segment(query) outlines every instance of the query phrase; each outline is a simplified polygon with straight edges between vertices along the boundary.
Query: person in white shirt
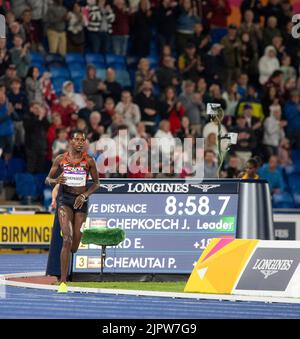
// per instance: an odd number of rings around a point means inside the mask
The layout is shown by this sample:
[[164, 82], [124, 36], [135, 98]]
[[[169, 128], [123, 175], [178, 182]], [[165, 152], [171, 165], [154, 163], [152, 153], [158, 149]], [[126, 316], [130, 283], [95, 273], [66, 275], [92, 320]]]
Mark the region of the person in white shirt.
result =
[[141, 115], [140, 110], [138, 106], [132, 102], [132, 96], [130, 92], [126, 90], [124, 91], [123, 91], [121, 96], [121, 100], [117, 105], [115, 109], [117, 113], [118, 113], [123, 116], [124, 122], [128, 127], [128, 130], [131, 136], [136, 136], [137, 132], [136, 126], [141, 120]]
[[270, 45], [265, 48], [264, 54], [259, 60], [258, 66], [259, 72], [259, 81], [261, 85], [264, 85], [268, 80], [275, 70], [279, 70], [280, 68], [280, 64], [278, 59], [276, 56], [276, 49], [272, 46]]

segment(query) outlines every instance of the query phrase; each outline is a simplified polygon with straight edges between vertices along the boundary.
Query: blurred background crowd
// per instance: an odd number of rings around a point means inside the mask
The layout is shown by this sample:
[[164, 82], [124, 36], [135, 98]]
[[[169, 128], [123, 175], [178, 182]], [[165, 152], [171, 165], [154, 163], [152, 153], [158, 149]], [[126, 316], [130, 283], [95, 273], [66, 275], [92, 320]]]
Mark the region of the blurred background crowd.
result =
[[[294, 8], [288, 0], [242, 0], [240, 6], [240, 21], [229, 22], [232, 6], [229, 0], [90, 0], [84, 1], [64, 0], [1, 0], [0, 11], [6, 18], [6, 39], [0, 39], [0, 186], [1, 200], [20, 199], [30, 195], [42, 201], [44, 191], [43, 180], [54, 158], [67, 149], [69, 135], [73, 128], [86, 131], [88, 139], [88, 152], [97, 159], [100, 155], [96, 147], [104, 137], [118, 138], [118, 131], [127, 130], [131, 138], [138, 137], [146, 139], [165, 137], [176, 149], [175, 137], [180, 139], [201, 137], [205, 138], [204, 173], [206, 178], [217, 178], [217, 127], [206, 114], [206, 103], [219, 103], [224, 111], [222, 133], [231, 132], [238, 133], [238, 143], [232, 146], [223, 164], [221, 178], [237, 178], [250, 157], [257, 156], [260, 160], [259, 176], [269, 181], [275, 207], [300, 207], [300, 40], [292, 36]], [[185, 177], [188, 173], [184, 170], [180, 173], [157, 174], [141, 173], [114, 174], [115, 177]]]

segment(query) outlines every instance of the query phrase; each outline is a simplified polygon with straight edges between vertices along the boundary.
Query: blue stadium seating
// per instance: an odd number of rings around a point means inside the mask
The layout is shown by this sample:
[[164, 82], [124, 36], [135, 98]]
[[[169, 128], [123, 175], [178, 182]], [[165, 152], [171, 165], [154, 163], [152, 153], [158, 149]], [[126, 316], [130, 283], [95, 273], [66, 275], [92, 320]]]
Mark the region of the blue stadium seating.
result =
[[300, 174], [298, 173], [294, 173], [289, 175], [288, 176], [288, 185], [292, 193], [300, 193]]
[[72, 79], [74, 86], [76, 92], [81, 92], [82, 90], [82, 77], [80, 76], [78, 77], [76, 77], [72, 78]]
[[44, 55], [42, 53], [36, 52], [31, 51], [30, 56], [31, 54], [31, 61], [33, 64], [37, 62], [40, 63], [44, 64], [45, 60], [44, 59]]
[[51, 66], [50, 68], [49, 66], [49, 70], [53, 78], [69, 78], [70, 76], [70, 74], [68, 69], [64, 67], [55, 67]]
[[106, 57], [106, 62], [108, 67], [111, 67], [117, 69], [126, 69], [126, 64], [125, 57], [120, 55], [111, 54], [107, 54]]
[[70, 74], [72, 79], [77, 78], [85, 78], [86, 74], [85, 69], [81, 68], [69, 68]]
[[295, 206], [294, 200], [291, 194], [287, 192], [282, 192], [284, 193], [274, 194], [272, 198], [272, 202], [273, 208], [294, 208]]
[[104, 56], [102, 54], [88, 53], [85, 56], [86, 63], [88, 64], [92, 64], [96, 66], [98, 65], [104, 68], [106, 67], [106, 64]]
[[31, 63], [32, 65], [33, 66], [38, 68], [41, 76], [45, 71], [45, 68], [43, 63], [38, 61], [35, 61]]
[[80, 63], [84, 65], [85, 64], [85, 60], [82, 54], [78, 53], [67, 53], [65, 57], [66, 63], [70, 64], [75, 63]]
[[7, 173], [7, 168], [4, 160], [0, 158], [0, 181], [4, 181], [6, 177]]
[[159, 58], [157, 56], [151, 55], [146, 58], [149, 60], [150, 67], [151, 69], [156, 68], [157, 68], [159, 62]]
[[16, 187], [16, 192], [19, 197], [27, 199], [33, 198], [37, 197], [37, 191], [36, 182], [33, 175], [28, 173], [18, 173], [15, 175]]
[[47, 66], [48, 67], [52, 66], [59, 67], [65, 67], [65, 61], [63, 57], [59, 54], [47, 54], [45, 58], [45, 63]]
[[20, 158], [13, 158], [7, 162], [7, 170], [6, 181], [10, 182], [14, 182], [15, 178], [15, 176], [17, 173], [21, 173], [25, 172], [26, 168], [25, 160]]
[[133, 69], [136, 70], [139, 60], [139, 58], [134, 56], [127, 56], [126, 59], [127, 68], [129, 69]]
[[55, 90], [58, 95], [61, 95], [62, 91], [62, 87], [64, 82], [68, 80], [69, 80], [69, 78], [61, 77], [56, 77], [55, 79], [55, 76], [52, 80], [53, 86]]
[[43, 192], [45, 187], [45, 181], [47, 174], [43, 173], [37, 173], [39, 174], [34, 174], [33, 176], [36, 188], [36, 195], [40, 197], [43, 196]]
[[216, 43], [219, 43], [222, 38], [227, 34], [227, 28], [213, 28], [215, 29], [211, 29], [211, 42], [212, 44]]

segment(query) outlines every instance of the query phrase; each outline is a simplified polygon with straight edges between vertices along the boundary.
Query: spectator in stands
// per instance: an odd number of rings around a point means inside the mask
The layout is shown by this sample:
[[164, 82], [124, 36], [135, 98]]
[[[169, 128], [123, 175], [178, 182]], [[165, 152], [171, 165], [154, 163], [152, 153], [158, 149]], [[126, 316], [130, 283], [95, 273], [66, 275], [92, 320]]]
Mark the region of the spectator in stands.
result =
[[281, 36], [281, 32], [280, 31], [277, 27], [277, 18], [273, 16], [270, 16], [267, 21], [267, 25], [263, 30], [263, 44], [265, 47], [271, 45], [272, 43], [272, 39], [276, 36]]
[[115, 20], [115, 15], [109, 3], [108, 4], [106, 0], [99, 0], [99, 6], [101, 14], [101, 19], [100, 36], [99, 38], [101, 42], [100, 52], [102, 53], [106, 53], [110, 51], [111, 45], [112, 24]]
[[131, 16], [132, 24], [131, 36], [133, 43], [133, 54], [139, 57], [147, 57], [150, 53], [150, 46], [152, 34], [152, 30], [153, 14], [151, 9], [149, 0], [140, 0], [137, 12], [133, 13], [132, 18]]
[[113, 98], [114, 102], [119, 102], [121, 97], [122, 87], [120, 83], [116, 81], [116, 73], [114, 69], [110, 68], [108, 68], [106, 73], [106, 77], [105, 81], [100, 83], [99, 88], [100, 92], [103, 96], [105, 98], [109, 97]]
[[22, 78], [23, 79], [26, 77], [28, 70], [30, 66], [31, 59], [29, 49], [30, 46], [27, 42], [23, 47], [23, 40], [21, 36], [20, 35], [16, 35], [13, 40], [14, 46], [10, 51], [11, 56], [12, 60], [12, 63], [16, 65], [17, 73], [18, 77]]
[[264, 17], [265, 26], [267, 25], [269, 17], [273, 17], [272, 16], [276, 18], [279, 25], [280, 28], [281, 26], [282, 10], [280, 2], [282, 1], [278, 0], [269, 0], [266, 6], [264, 6], [261, 10], [261, 15], [265, 16]]
[[67, 17], [68, 22], [67, 25], [67, 49], [68, 53], [80, 53], [84, 52], [85, 42], [84, 21], [83, 14], [82, 15], [80, 4], [76, 2], [74, 2], [72, 10], [68, 12]]
[[76, 125], [74, 129], [81, 131], [87, 135], [88, 133], [88, 127], [87, 123], [84, 119], [78, 118], [77, 122], [76, 120]]
[[241, 4], [241, 9], [242, 19], [245, 20], [245, 17], [246, 11], [250, 10], [253, 12], [254, 18], [253, 20], [255, 24], [258, 24], [260, 19], [262, 7], [261, 0], [243, 0]]
[[130, 9], [128, 9], [126, 5], [125, 0], [114, 0], [113, 11], [115, 15], [115, 19], [112, 26], [112, 45], [114, 54], [123, 55], [124, 57], [127, 53], [128, 42], [130, 30], [129, 24], [130, 14]]
[[173, 153], [170, 153], [174, 150], [175, 144], [175, 140], [170, 130], [170, 122], [167, 120], [161, 120], [159, 126], [159, 128], [153, 137], [159, 139], [158, 143], [160, 146], [160, 152], [163, 154], [168, 155]]
[[0, 83], [4, 85], [6, 88], [10, 88], [12, 80], [16, 78], [17, 76], [17, 70], [16, 65], [12, 64], [10, 64], [7, 69], [5, 75], [0, 78]]
[[262, 39], [262, 32], [259, 26], [255, 21], [255, 15], [253, 11], [250, 9], [246, 9], [248, 10], [245, 10], [243, 19], [239, 29], [239, 34], [241, 37], [244, 33], [248, 33], [250, 38], [250, 41], [254, 49], [257, 50], [259, 44]]
[[259, 60], [258, 69], [259, 67], [259, 81], [261, 85], [264, 85], [275, 70], [279, 70], [280, 66], [279, 62], [276, 56], [276, 51], [274, 47], [272, 46], [267, 46], [265, 49], [264, 54]]
[[36, 102], [31, 102], [29, 112], [24, 118], [25, 138], [26, 153], [27, 171], [33, 174], [40, 173], [44, 173], [46, 169], [45, 167], [46, 163], [47, 145], [47, 132], [49, 125], [49, 123], [46, 117], [46, 110], [40, 103]]
[[287, 122], [281, 119], [281, 105], [271, 105], [270, 108], [270, 116], [265, 119], [264, 124], [264, 133], [263, 142], [266, 151], [267, 159], [272, 155], [278, 155], [278, 148], [281, 142], [285, 136], [284, 128], [287, 124]]
[[67, 10], [63, 5], [61, 0], [53, 0], [53, 4], [49, 6], [46, 17], [47, 29], [47, 34], [49, 46], [49, 53], [60, 53], [63, 57], [66, 53], [67, 44], [66, 37]]
[[196, 130], [190, 126], [190, 121], [188, 117], [187, 116], [183, 116], [181, 119], [181, 126], [179, 130], [177, 131], [176, 136], [181, 139], [182, 143], [183, 142], [185, 138], [189, 138], [197, 136], [196, 135]]
[[201, 58], [209, 51], [210, 45], [210, 36], [208, 32], [204, 28], [203, 24], [200, 22], [196, 22], [194, 25], [194, 33], [193, 37], [191, 41], [196, 47], [197, 53]]
[[226, 69], [225, 67], [225, 83], [228, 87], [232, 81], [236, 81], [240, 73], [242, 64], [241, 55], [241, 42], [238, 36], [237, 31], [237, 26], [234, 24], [230, 24], [228, 27], [228, 34], [222, 38], [221, 43], [224, 47], [223, 51]]
[[250, 39], [250, 35], [248, 32], [244, 32], [241, 36], [241, 70], [244, 74], [248, 74], [251, 79], [255, 79], [257, 73], [257, 54], [255, 50], [254, 46]]
[[52, 161], [54, 161], [57, 156], [67, 151], [68, 145], [68, 134], [66, 129], [64, 128], [58, 128], [56, 131], [56, 138], [52, 146], [52, 152], [53, 156]]
[[223, 54], [222, 49], [223, 49], [223, 45], [216, 43], [214, 44], [213, 44], [208, 53], [204, 56], [203, 60], [204, 68], [204, 74], [205, 78], [209, 84], [215, 83], [219, 83], [219, 84], [223, 83], [224, 77], [224, 71], [225, 63]]
[[48, 2], [50, 1], [32, 0], [26, 0], [26, 2], [28, 6], [32, 12], [32, 23], [36, 30], [38, 34], [38, 41], [42, 43], [44, 33], [43, 20], [47, 13], [48, 7]]
[[10, 50], [13, 46], [13, 43], [14, 37], [18, 35], [22, 37], [23, 41], [27, 40], [26, 39], [26, 35], [25, 31], [23, 27], [19, 22], [15, 21], [9, 25], [9, 28], [7, 36], [7, 40], [8, 44], [7, 46]]
[[180, 130], [181, 126], [181, 120], [182, 118], [185, 113], [185, 109], [180, 101], [178, 101], [175, 89], [175, 88], [171, 86], [166, 88], [164, 92], [163, 97], [161, 104], [161, 118], [169, 121], [170, 123], [170, 130], [173, 135], [174, 135]]
[[239, 102], [237, 108], [237, 115], [241, 115], [243, 112], [245, 104], [246, 105], [251, 105], [252, 111], [252, 115], [257, 118], [261, 120], [263, 120], [264, 116], [264, 113], [260, 98], [259, 98], [256, 90], [254, 86], [250, 85], [249, 85], [247, 89], [246, 95]]
[[157, 97], [153, 93], [153, 87], [152, 82], [148, 80], [144, 80], [141, 91], [135, 98], [135, 103], [139, 106], [141, 113], [141, 119], [145, 124], [147, 133], [153, 136], [156, 130], [156, 126], [159, 115], [159, 103]]
[[151, 69], [150, 70], [150, 65], [149, 60], [145, 58], [141, 58], [138, 64], [137, 69], [135, 76], [135, 92], [136, 94], [140, 92], [142, 88], [143, 82], [146, 80], [150, 80], [148, 81], [154, 82], [156, 79], [155, 71]]
[[[107, 130], [112, 123], [113, 119], [113, 118], [116, 114], [115, 106], [115, 102], [113, 98], [112, 97], [108, 97], [105, 99], [104, 106], [104, 107], [101, 112], [101, 118], [102, 116], [101, 122], [105, 129]], [[122, 117], [119, 113], [118, 116]], [[122, 125], [123, 123], [123, 118], [122, 120]]]
[[286, 53], [285, 51], [285, 47], [283, 43], [283, 38], [281, 36], [275, 35], [272, 39], [272, 46], [275, 48], [279, 62], [281, 62], [281, 61], [283, 57]]
[[246, 163], [251, 157], [255, 142], [251, 128], [247, 127], [246, 120], [244, 115], [242, 115], [237, 117], [236, 121], [238, 125], [231, 127], [231, 132], [238, 133], [238, 141], [236, 145], [232, 146], [232, 150], [238, 157], [240, 161], [240, 167], [239, 169], [243, 168]]
[[226, 28], [227, 26], [227, 18], [231, 13], [231, 8], [228, 0], [210, 0], [210, 4], [213, 10], [212, 11], [212, 15], [210, 19], [210, 26], [212, 29], [217, 28]]
[[83, 93], [87, 96], [87, 98], [93, 101], [97, 107], [101, 108], [103, 105], [103, 98], [100, 92], [101, 84], [102, 80], [96, 76], [96, 68], [94, 65], [90, 64], [88, 65], [87, 66], [86, 77], [87, 78], [82, 81], [82, 89]]
[[283, 138], [280, 143], [280, 145], [278, 151], [278, 161], [281, 168], [284, 169], [284, 170], [287, 175], [292, 173], [295, 171], [295, 167], [292, 159], [291, 152], [291, 148], [289, 140], [287, 138]]
[[184, 52], [183, 54], [179, 56], [178, 63], [178, 67], [183, 80], [191, 80], [195, 82], [197, 82], [198, 78], [200, 77], [204, 70], [204, 66], [202, 65], [200, 57], [197, 53], [196, 47], [192, 42], [188, 42], [185, 47]]
[[25, 82], [25, 87], [29, 102], [36, 101], [34, 102], [38, 102], [41, 104], [45, 103], [44, 102], [44, 97], [42, 91], [41, 84], [39, 78], [39, 69], [36, 67], [32, 66], [28, 71], [27, 76]]
[[51, 107], [54, 103], [58, 101], [58, 100], [54, 87], [52, 83], [51, 77], [51, 73], [49, 72], [44, 72], [41, 77], [40, 80], [41, 87], [45, 103]]
[[52, 146], [57, 134], [57, 130], [63, 128], [61, 117], [59, 113], [54, 111], [52, 114], [51, 119], [51, 123], [47, 131], [47, 160], [52, 161]]
[[177, 19], [179, 12], [179, 8], [178, 3], [171, 0], [163, 0], [157, 9], [155, 17], [156, 21], [155, 21], [157, 29], [157, 35], [158, 33], [157, 39], [160, 53], [164, 45], [169, 45], [173, 50], [175, 46], [175, 41], [174, 32], [176, 31]]
[[82, 94], [78, 93], [75, 93], [74, 86], [72, 82], [73, 81], [65, 81], [63, 85], [63, 89], [62, 91], [64, 95], [68, 97], [77, 108], [76, 112], [77, 111], [80, 109], [85, 107], [86, 106], [86, 102]]
[[88, 138], [90, 142], [93, 142], [98, 141], [102, 134], [104, 134], [104, 128], [101, 124], [101, 119], [102, 119], [101, 115], [98, 111], [94, 111], [90, 114], [89, 121], [89, 126]]
[[28, 99], [24, 91], [20, 90], [22, 85], [20, 78], [16, 78], [12, 80], [10, 90], [8, 94], [8, 99], [12, 106], [14, 110], [12, 115], [14, 122], [14, 128], [15, 132], [14, 143], [19, 148], [23, 146], [25, 141], [25, 133], [23, 123], [24, 117], [28, 110], [29, 109], [28, 104]]
[[228, 165], [226, 167], [225, 165], [223, 176], [227, 178], [237, 178], [239, 177], [240, 169], [239, 171], [240, 166], [239, 163], [239, 159], [235, 154], [231, 154], [228, 161]]
[[205, 150], [204, 155], [204, 178], [218, 178], [218, 165], [216, 160], [216, 156], [213, 150]]
[[196, 129], [198, 135], [200, 135], [203, 122], [203, 118], [205, 109], [201, 94], [196, 92], [195, 91], [195, 83], [189, 80], [188, 80], [183, 83], [183, 88], [182, 92], [179, 97], [179, 101], [181, 102], [186, 111], [185, 115], [187, 115], [190, 121], [192, 127]]
[[237, 91], [241, 98], [244, 98], [246, 94], [248, 87], [249, 81], [249, 77], [247, 73], [243, 73], [243, 71], [239, 76], [237, 80]]
[[0, 77], [4, 76], [6, 70], [9, 66], [11, 63], [11, 56], [6, 47], [6, 39], [1, 38], [0, 41]]
[[15, 17], [15, 18], [20, 19], [24, 10], [28, 8], [28, 5], [26, 0], [16, 0], [11, 2], [11, 10], [13, 13]]
[[226, 102], [222, 96], [222, 93], [221, 88], [219, 84], [212, 84], [209, 88], [210, 101], [214, 103], [216, 103], [220, 104], [222, 109], [226, 112], [227, 106]]
[[173, 57], [169, 56], [164, 56], [162, 60], [162, 66], [156, 69], [156, 78], [161, 94], [167, 87], [172, 86], [177, 87], [179, 84], [180, 77], [177, 70], [175, 66], [175, 61]]
[[271, 193], [272, 195], [276, 194], [280, 194], [284, 192], [285, 188], [284, 180], [283, 177], [282, 173], [279, 169], [278, 162], [278, 157], [274, 155], [269, 158], [268, 164], [267, 164], [261, 167], [258, 171], [260, 178], [267, 180], [269, 184]]
[[300, 95], [298, 90], [294, 90], [296, 91], [292, 91], [290, 100], [285, 104], [284, 109], [285, 117], [287, 121], [287, 135], [292, 142], [293, 143], [295, 143], [296, 147], [300, 149], [300, 111], [299, 107], [300, 101]]
[[11, 158], [13, 150], [13, 144], [14, 130], [12, 116], [13, 111], [13, 107], [8, 101], [6, 94], [6, 90], [4, 85], [0, 85], [0, 149], [2, 154], [4, 154], [5, 159], [8, 160]]
[[226, 107], [224, 123], [228, 126], [229, 126], [233, 123], [232, 119], [235, 117], [237, 108], [240, 98], [240, 96], [237, 90], [237, 84], [238, 83], [235, 82], [231, 83], [228, 89], [228, 91], [223, 92], [222, 97], [225, 101], [226, 103]]
[[125, 124], [126, 124], [128, 128], [128, 132], [129, 132], [131, 136], [135, 136], [137, 132], [136, 129], [136, 125], [140, 122], [141, 118], [141, 114], [138, 105], [132, 102], [132, 96], [129, 90], [124, 90], [121, 97], [121, 101], [117, 104], [115, 109], [117, 113], [123, 116], [124, 125]]
[[282, 59], [281, 61], [281, 65], [280, 69], [283, 75], [283, 81], [284, 83], [291, 78], [295, 78], [296, 76], [296, 71], [294, 67], [292, 66], [291, 65], [291, 57], [287, 54], [285, 54]]
[[177, 53], [180, 54], [184, 52], [184, 49], [187, 43], [188, 42], [193, 39], [194, 29], [194, 24], [201, 21], [197, 14], [197, 10], [194, 2], [190, 0], [183, 0], [180, 7], [180, 11], [178, 16], [176, 33], [177, 43], [176, 41], [177, 49]]
[[26, 36], [25, 42], [30, 44], [31, 48], [31, 50], [36, 51], [44, 51], [44, 49], [41, 43], [41, 32], [39, 31], [40, 27], [39, 27], [33, 23], [32, 18], [32, 11], [31, 9], [27, 9], [23, 12], [22, 17], [22, 24], [24, 28]]
[[78, 119], [78, 115], [76, 113], [78, 109], [70, 98], [65, 95], [61, 95], [58, 102], [53, 104], [51, 108], [52, 113], [53, 112], [57, 112], [61, 115], [62, 125], [66, 127], [74, 127], [76, 124], [76, 120]]
[[213, 132], [211, 132], [206, 138], [204, 142], [204, 149], [207, 150], [212, 150], [216, 155], [218, 152], [217, 139], [217, 135]]

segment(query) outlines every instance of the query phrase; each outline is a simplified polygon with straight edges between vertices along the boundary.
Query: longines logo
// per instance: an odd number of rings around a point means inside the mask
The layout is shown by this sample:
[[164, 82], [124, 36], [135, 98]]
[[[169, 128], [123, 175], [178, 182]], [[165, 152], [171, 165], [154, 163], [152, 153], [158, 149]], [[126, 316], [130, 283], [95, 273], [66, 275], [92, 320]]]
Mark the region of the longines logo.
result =
[[257, 270], [263, 274], [265, 279], [269, 278], [268, 277], [277, 273], [280, 271], [288, 271], [291, 267], [294, 260], [290, 260], [270, 259], [257, 259], [253, 267], [252, 268], [253, 270]]
[[204, 192], [208, 192], [208, 190], [218, 187], [220, 187], [220, 185], [216, 185], [202, 184], [199, 184], [195, 185], [190, 185], [193, 187], [201, 189]]
[[128, 192], [131, 193], [183, 193], [187, 193], [189, 190], [189, 186], [188, 184], [166, 183], [129, 183], [128, 186]]
[[100, 184], [100, 187], [102, 187], [106, 189], [107, 189], [108, 192], [112, 192], [114, 189], [125, 186], [125, 184]]

